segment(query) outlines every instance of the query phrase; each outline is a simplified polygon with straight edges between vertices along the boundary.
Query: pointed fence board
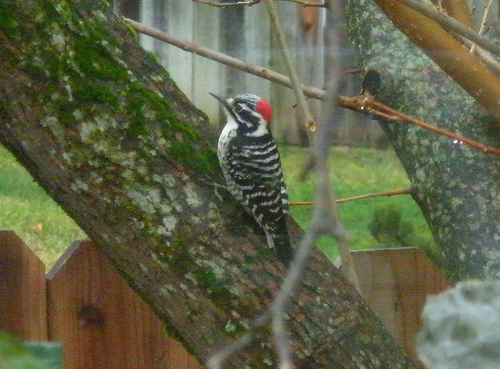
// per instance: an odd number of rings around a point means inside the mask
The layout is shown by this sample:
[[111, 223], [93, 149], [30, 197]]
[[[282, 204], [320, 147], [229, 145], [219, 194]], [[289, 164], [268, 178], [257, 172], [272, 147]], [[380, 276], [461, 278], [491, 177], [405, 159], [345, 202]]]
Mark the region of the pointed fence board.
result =
[[128, 286], [126, 282], [111, 265], [105, 256], [91, 245], [90, 241], [82, 241], [73, 243], [47, 275], [49, 329], [51, 338], [62, 343], [64, 355], [64, 369], [112, 368], [129, 369], [135, 368], [148, 369], [170, 368], [174, 369], [191, 369], [202, 368], [195, 359], [186, 352], [180, 344], [167, 336], [163, 324], [153, 313], [147, 304]]
[[[104, 254], [92, 246], [91, 241], [80, 241], [72, 244], [46, 276], [43, 264], [13, 232], [0, 230], [0, 329], [13, 333], [22, 340], [53, 340], [62, 344], [65, 369], [100, 369], [104, 368], [137, 369], [202, 369], [201, 365], [183, 347], [180, 343], [167, 335], [162, 321], [156, 317], [149, 307], [128, 285], [125, 280], [111, 265]], [[369, 305], [408, 352], [415, 358], [414, 338], [419, 326], [420, 315], [427, 295], [441, 292], [448, 287], [447, 281], [421, 250], [413, 248], [399, 248], [356, 251], [352, 252], [353, 261], [361, 283], [362, 294]]]
[[10, 231], [0, 230], [0, 330], [7, 331], [22, 340], [37, 341], [47, 341], [46, 300], [45, 266], [38, 258], [14, 232]]
[[415, 350], [415, 337], [420, 326], [420, 317], [427, 295], [440, 293], [448, 288], [449, 284], [440, 271], [435, 267], [422, 250], [415, 248], [393, 248], [389, 249], [380, 249], [356, 251], [351, 252], [355, 269], [361, 284], [362, 295], [369, 305], [399, 342], [410, 354], [413, 358], [417, 358]]

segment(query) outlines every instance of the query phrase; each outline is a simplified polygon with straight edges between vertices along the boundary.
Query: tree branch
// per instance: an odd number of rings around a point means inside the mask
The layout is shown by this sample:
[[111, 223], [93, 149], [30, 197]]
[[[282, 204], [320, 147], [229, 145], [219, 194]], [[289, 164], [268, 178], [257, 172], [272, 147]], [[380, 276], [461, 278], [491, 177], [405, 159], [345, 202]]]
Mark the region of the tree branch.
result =
[[474, 24], [470, 12], [469, 7], [466, 0], [443, 0], [442, 5], [447, 14], [471, 29], [474, 29]]
[[396, 0], [399, 2], [407, 6], [425, 16], [430, 18], [447, 30], [452, 31], [461, 36], [469, 40], [494, 54], [500, 56], [500, 46], [460, 22], [454, 18], [440, 12], [434, 7], [428, 3], [416, 0]]
[[[487, 24], [486, 22], [493, 0], [489, 0], [487, 4], [484, 6], [484, 10], [482, 19], [480, 27], [478, 34], [481, 35], [485, 34], [487, 28]], [[471, 48], [469, 52], [474, 53], [475, 50], [477, 46], [478, 45], [474, 43]]]
[[[238, 69], [282, 85], [291, 89], [291, 83], [289, 78], [283, 75], [271, 70], [244, 62], [240, 60], [190, 42], [186, 40], [170, 35], [152, 27], [142, 24], [125, 17], [124, 21], [131, 25], [137, 31], [173, 45], [187, 51]], [[378, 107], [384, 107], [380, 110], [373, 109], [368, 112], [365, 98], [353, 97], [339, 96], [338, 103], [343, 107], [365, 114], [371, 113], [383, 117], [387, 119], [394, 120], [394, 116], [399, 114], [399, 119], [409, 123], [416, 122], [420, 122], [424, 124], [419, 124], [422, 128], [430, 130], [477, 148], [485, 152], [496, 154], [496, 149], [429, 124], [403, 114], [383, 104], [379, 103]], [[320, 100], [324, 100], [326, 95], [326, 91], [307, 85], [301, 85], [302, 90], [306, 96]]]
[[285, 36], [281, 26], [274, 0], [265, 0], [265, 2], [272, 27], [278, 39], [287, 71], [289, 75], [293, 92], [297, 101], [301, 118], [304, 122], [304, 127], [310, 132], [314, 132], [316, 128], [316, 125], [307, 105], [298, 74], [292, 60]]
[[[416, 45], [420, 48], [446, 73], [451, 77], [471, 96], [480, 104], [500, 123], [500, 100], [496, 98], [500, 93], [500, 79], [490, 72], [475, 56], [471, 54], [437, 22], [427, 16], [427, 13], [432, 14], [436, 12], [433, 8], [427, 7], [409, 0], [375, 0], [376, 4], [390, 19], [394, 25], [398, 28]], [[473, 37], [472, 41], [483, 47], [485, 38], [478, 35], [452, 18], [439, 14], [440, 23], [444, 16], [452, 24], [459, 24], [458, 28], [466, 29], [468, 33], [473, 33], [478, 37]], [[500, 46], [494, 44], [493, 50], [500, 52]], [[405, 4], [409, 3], [416, 8], [414, 9]], [[419, 13], [422, 9], [426, 14]], [[488, 41], [491, 47], [492, 42]]]
[[[399, 195], [411, 194], [412, 192], [411, 186], [409, 188], [380, 192], [371, 193], [365, 194], [344, 198], [338, 199], [335, 201], [337, 204], [347, 202], [364, 199], [368, 198], [385, 197], [389, 197]], [[294, 206], [312, 205], [315, 203], [306, 201], [302, 201], [300, 202], [290, 202], [290, 206]]]
[[[228, 7], [241, 6], [252, 6], [258, 4], [264, 0], [257, 0], [239, 1], [227, 3], [223, 3], [207, 0], [192, 0], [192, 2], [205, 4], [211, 6], [224, 8]], [[329, 0], [325, 0], [321, 3], [311, 2], [304, 0], [276, 0], [281, 1], [297, 3], [303, 7], [328, 7]]]
[[[161, 31], [153, 27], [140, 23], [128, 18], [122, 19], [136, 30], [136, 31], [152, 37], [177, 47], [183, 50], [218, 62], [271, 81], [277, 83], [286, 87], [291, 88], [290, 78], [269, 69], [256, 65], [250, 64], [222, 53], [213, 50]], [[306, 96], [320, 100], [324, 100], [325, 91], [305, 84], [300, 85]]]
[[256, 0], [240, 1], [224, 3], [206, 0], [192, 0], [193, 2], [208, 5], [210, 6], [224, 8], [238, 6], [252, 6], [261, 2], [263, 0]]
[[339, 101], [341, 106], [357, 111], [364, 114], [372, 114], [381, 117], [386, 120], [393, 121], [399, 121], [412, 124], [450, 138], [456, 143], [459, 144], [463, 143], [489, 154], [500, 156], [500, 150], [483, 144], [466, 137], [461, 136], [439, 127], [429, 124], [425, 122], [409, 116], [377, 101], [367, 97], [359, 96], [354, 97], [342, 97]]

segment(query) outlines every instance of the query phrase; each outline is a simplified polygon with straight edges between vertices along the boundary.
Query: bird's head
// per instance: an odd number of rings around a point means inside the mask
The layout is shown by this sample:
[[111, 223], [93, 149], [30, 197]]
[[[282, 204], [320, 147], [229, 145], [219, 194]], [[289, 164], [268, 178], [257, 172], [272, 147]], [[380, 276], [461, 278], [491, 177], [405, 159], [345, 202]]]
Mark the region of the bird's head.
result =
[[252, 94], [240, 94], [232, 98], [225, 99], [215, 94], [209, 93], [215, 98], [220, 102], [221, 102], [228, 118], [234, 120], [238, 126], [238, 128], [244, 135], [249, 136], [258, 137], [269, 133], [269, 127], [272, 116], [270, 104], [263, 98]]

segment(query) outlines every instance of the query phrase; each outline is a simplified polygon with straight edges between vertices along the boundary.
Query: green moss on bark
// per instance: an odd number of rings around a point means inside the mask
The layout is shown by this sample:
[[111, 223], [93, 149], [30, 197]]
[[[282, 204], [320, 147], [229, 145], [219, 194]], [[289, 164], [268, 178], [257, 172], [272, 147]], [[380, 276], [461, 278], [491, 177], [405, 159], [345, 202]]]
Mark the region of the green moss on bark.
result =
[[[40, 120], [51, 121], [50, 129], [65, 143], [69, 158], [82, 158], [89, 143], [94, 147], [100, 147], [101, 151], [112, 150], [113, 145], [122, 144], [108, 141], [109, 132], [123, 131], [123, 141], [134, 142], [138, 149], [146, 147], [150, 150], [161, 150], [185, 169], [205, 173], [212, 172], [217, 165], [215, 153], [212, 149], [196, 150], [196, 144], [204, 140], [193, 125], [180, 119], [171, 106], [166, 96], [155, 87], [156, 83], [168, 80], [168, 75], [154, 77], [155, 81], [143, 80], [128, 69], [118, 41], [104, 32], [106, 26], [104, 12], [109, 11], [106, 4], [93, 5], [91, 12], [93, 17], [82, 22], [76, 9], [66, 2], [39, 1], [31, 3], [31, 12], [20, 23], [14, 4], [4, 5], [1, 10], [2, 28], [8, 38], [15, 40], [18, 50], [10, 50], [8, 56], [15, 63], [20, 63], [23, 70], [33, 79], [40, 83], [33, 90], [44, 107]], [[75, 128], [81, 137], [74, 137]], [[162, 147], [163, 141], [172, 143]], [[80, 159], [74, 164], [80, 165]]]

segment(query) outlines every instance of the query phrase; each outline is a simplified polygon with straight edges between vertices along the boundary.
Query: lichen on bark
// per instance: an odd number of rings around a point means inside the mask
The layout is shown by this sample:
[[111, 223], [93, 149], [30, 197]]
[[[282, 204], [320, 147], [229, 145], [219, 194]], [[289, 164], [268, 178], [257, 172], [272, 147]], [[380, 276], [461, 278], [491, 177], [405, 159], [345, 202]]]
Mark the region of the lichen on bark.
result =
[[[223, 191], [217, 196], [210, 181], [217, 181], [220, 175], [206, 116], [192, 105], [153, 58], [143, 51], [120, 20], [113, 15], [105, 2], [72, 0], [0, 1], [0, 62], [0, 109], [0, 140], [19, 160], [42, 186], [82, 228], [165, 323], [170, 334], [174, 335], [201, 361], [248, 328], [255, 315], [264, 310], [281, 283], [284, 270], [264, 246], [266, 238]], [[379, 368], [413, 368], [413, 364], [353, 289], [322, 254], [315, 252], [297, 293], [290, 300], [288, 326], [295, 350], [304, 367]], [[268, 341], [262, 341], [230, 360], [229, 367], [274, 367], [276, 358]]]
[[[387, 133], [396, 152], [409, 177], [413, 190], [413, 197], [422, 210], [440, 250], [443, 264], [450, 279], [456, 281], [472, 277], [479, 278], [500, 276], [500, 254], [496, 251], [500, 245], [500, 230], [498, 224], [500, 209], [498, 197], [500, 190], [500, 162], [497, 157], [483, 153], [460, 142], [402, 123], [381, 121], [382, 126]], [[381, 68], [391, 74], [395, 82], [393, 95], [382, 101], [403, 112], [461, 135], [500, 148], [500, 136], [497, 132], [497, 123], [460, 87], [434, 64], [423, 52], [419, 50], [399, 31], [390, 22], [371, 1], [348, 1], [346, 14], [358, 28], [350, 27], [352, 40], [360, 51], [360, 65]]]

